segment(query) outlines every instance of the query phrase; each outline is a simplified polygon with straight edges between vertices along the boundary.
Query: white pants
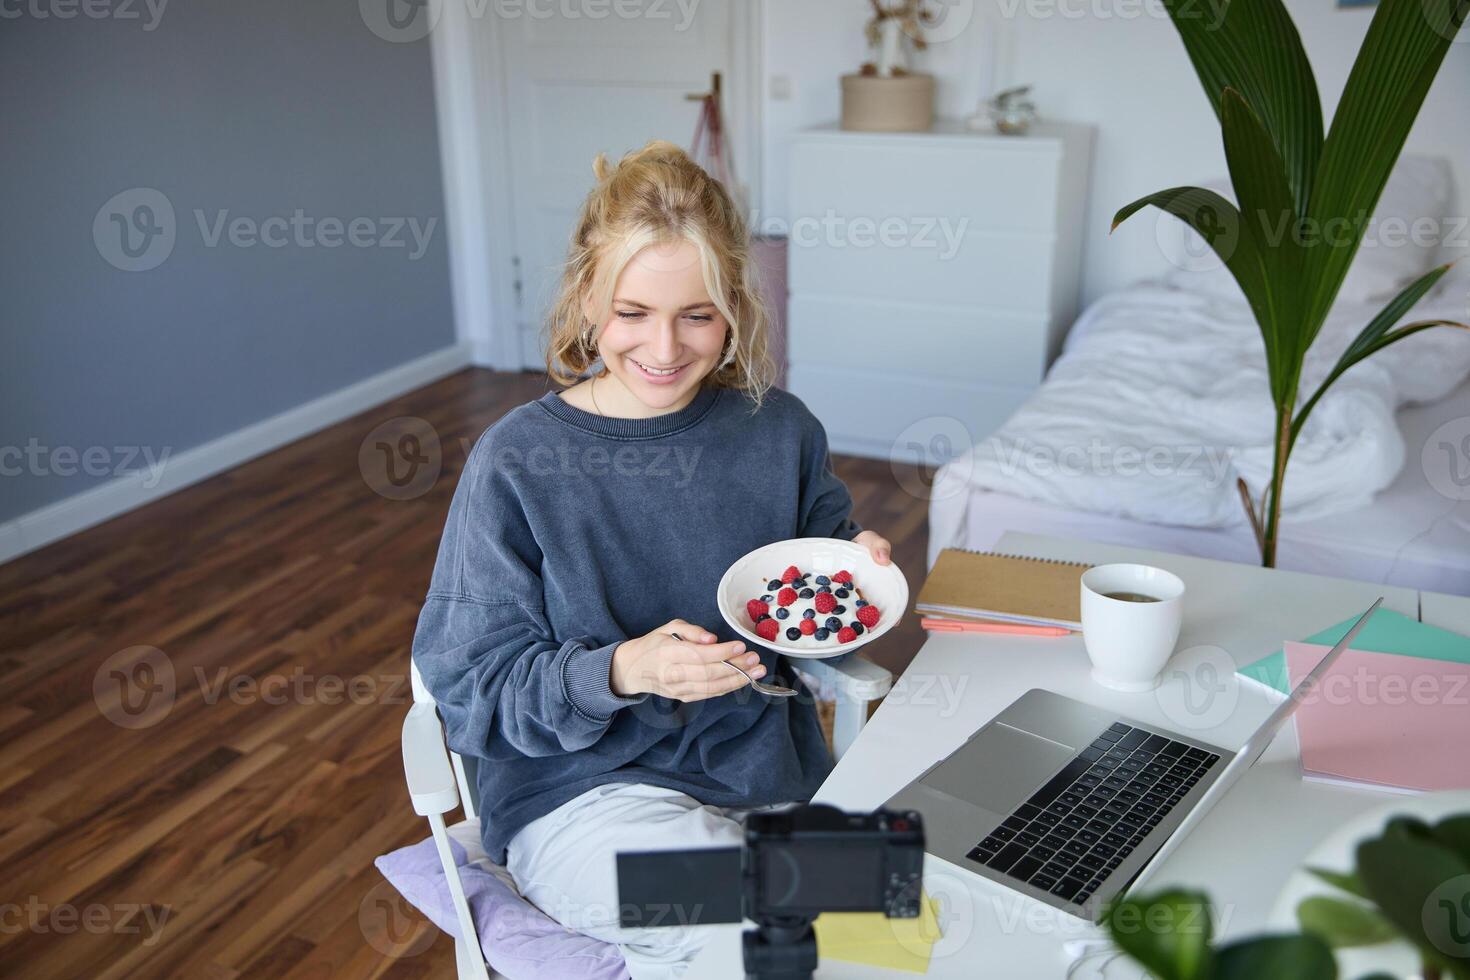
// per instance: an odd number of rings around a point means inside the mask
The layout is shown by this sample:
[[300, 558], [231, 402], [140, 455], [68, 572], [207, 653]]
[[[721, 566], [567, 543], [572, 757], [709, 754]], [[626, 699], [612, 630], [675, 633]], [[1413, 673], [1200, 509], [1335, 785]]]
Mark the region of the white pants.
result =
[[678, 791], [637, 783], [608, 783], [588, 791], [525, 826], [508, 843], [506, 866], [523, 895], [547, 914], [569, 928], [620, 946], [633, 980], [660, 980], [682, 976], [687, 966], [707, 942], [712, 926], [673, 926], [623, 929], [619, 925], [615, 854], [619, 851], [662, 850], [739, 845], [743, 839], [742, 818], [752, 811], [780, 809], [793, 804], [746, 808], [723, 808], [704, 804]]

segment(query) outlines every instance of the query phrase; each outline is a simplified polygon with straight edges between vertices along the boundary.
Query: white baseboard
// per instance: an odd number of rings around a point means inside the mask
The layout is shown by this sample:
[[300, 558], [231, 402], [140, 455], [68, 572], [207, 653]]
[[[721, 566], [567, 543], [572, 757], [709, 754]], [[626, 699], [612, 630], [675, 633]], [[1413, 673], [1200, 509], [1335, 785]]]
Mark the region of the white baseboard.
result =
[[156, 483], [147, 470], [128, 474], [0, 524], [0, 563], [10, 560], [177, 491], [472, 364], [470, 345], [461, 343], [440, 350], [168, 458]]

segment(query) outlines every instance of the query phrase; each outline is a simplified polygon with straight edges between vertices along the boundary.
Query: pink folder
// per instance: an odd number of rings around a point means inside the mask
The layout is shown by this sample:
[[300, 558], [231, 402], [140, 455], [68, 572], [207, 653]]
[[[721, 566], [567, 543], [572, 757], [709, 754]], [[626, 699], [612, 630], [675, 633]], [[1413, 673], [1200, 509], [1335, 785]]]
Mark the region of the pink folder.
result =
[[[1470, 759], [1463, 748], [1470, 743], [1470, 666], [1457, 662], [1348, 649], [1331, 668], [1313, 694], [1307, 696], [1296, 712], [1304, 775], [1376, 784], [1406, 790], [1470, 789]], [[1284, 645], [1290, 679], [1293, 686], [1330, 650], [1327, 646], [1289, 642]]]

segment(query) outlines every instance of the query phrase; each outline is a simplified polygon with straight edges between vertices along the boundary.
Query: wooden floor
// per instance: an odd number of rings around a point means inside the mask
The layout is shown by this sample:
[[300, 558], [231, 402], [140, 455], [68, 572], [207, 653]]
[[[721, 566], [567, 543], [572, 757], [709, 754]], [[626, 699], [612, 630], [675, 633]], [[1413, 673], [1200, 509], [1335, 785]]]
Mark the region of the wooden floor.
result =
[[[411, 637], [454, 485], [474, 438], [506, 410], [545, 392], [542, 376], [470, 370], [443, 380], [123, 517], [0, 567], [0, 940], [0, 975], [53, 978], [454, 976], [452, 943], [398, 899], [371, 864], [374, 856], [428, 835], [407, 803], [398, 745]], [[926, 504], [901, 486], [889, 464], [842, 458], [835, 465], [854, 493], [857, 520], [888, 535], [912, 584], [923, 567]], [[420, 418], [438, 434], [443, 471], [422, 496], [389, 499], [422, 489], [428, 481], [394, 491], [365, 438], [386, 421]], [[897, 672], [909, 662], [922, 637], [913, 619], [867, 649], [871, 658]], [[920, 475], [907, 470], [902, 482], [913, 490]]]

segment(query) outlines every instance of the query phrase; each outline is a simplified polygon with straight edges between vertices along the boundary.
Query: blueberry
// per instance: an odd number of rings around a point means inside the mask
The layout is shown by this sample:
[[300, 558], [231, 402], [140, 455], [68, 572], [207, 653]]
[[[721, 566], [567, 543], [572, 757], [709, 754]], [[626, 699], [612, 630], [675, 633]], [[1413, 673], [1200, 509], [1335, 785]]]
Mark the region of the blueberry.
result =
[[861, 608], [869, 604], [865, 600], [859, 599], [855, 603], [855, 608]]
[[841, 628], [842, 624], [841, 620], [836, 616], [829, 616], [824, 622], [825, 627], [831, 631], [835, 631]]
[[864, 627], [860, 621], [853, 621], [850, 626], [856, 634], [861, 635], [864, 631]]
[[803, 611], [801, 618], [809, 620], [815, 618], [815, 611], [810, 608]]
[[823, 575], [818, 575], [815, 580], [818, 585], [830, 585], [830, 577]]
[[820, 641], [824, 641], [828, 639], [829, 633], [827, 629], [818, 628], [813, 635], [815, 640]]
[[801, 634], [799, 628], [791, 627], [786, 630], [785, 634], [787, 639], [793, 641], [800, 639]]
[[832, 592], [831, 586], [824, 585], [819, 587], [816, 591], [819, 593], [828, 593]]
[[770, 594], [763, 594], [760, 598], [762, 602], [770, 603], [770, 602], [774, 601], [774, 596]]
[[767, 582], [767, 587], [772, 590], [776, 591], [783, 587], [783, 583], [778, 579], [774, 579]]
[[813, 590], [809, 588], [803, 588], [798, 593], [799, 598], [809, 599], [814, 596]]
[[847, 589], [840, 589], [835, 590], [834, 594], [836, 598], [843, 599], [848, 598], [850, 593]]
[[770, 619], [772, 617], [768, 614], [761, 614], [756, 620], [757, 623]]
[[846, 606], [839, 604], [834, 607], [833, 612], [838, 615], [840, 615], [846, 612]]
[[784, 620], [788, 618], [790, 614], [788, 609], [784, 607], [780, 607], [775, 612], [775, 617], [779, 620]]

